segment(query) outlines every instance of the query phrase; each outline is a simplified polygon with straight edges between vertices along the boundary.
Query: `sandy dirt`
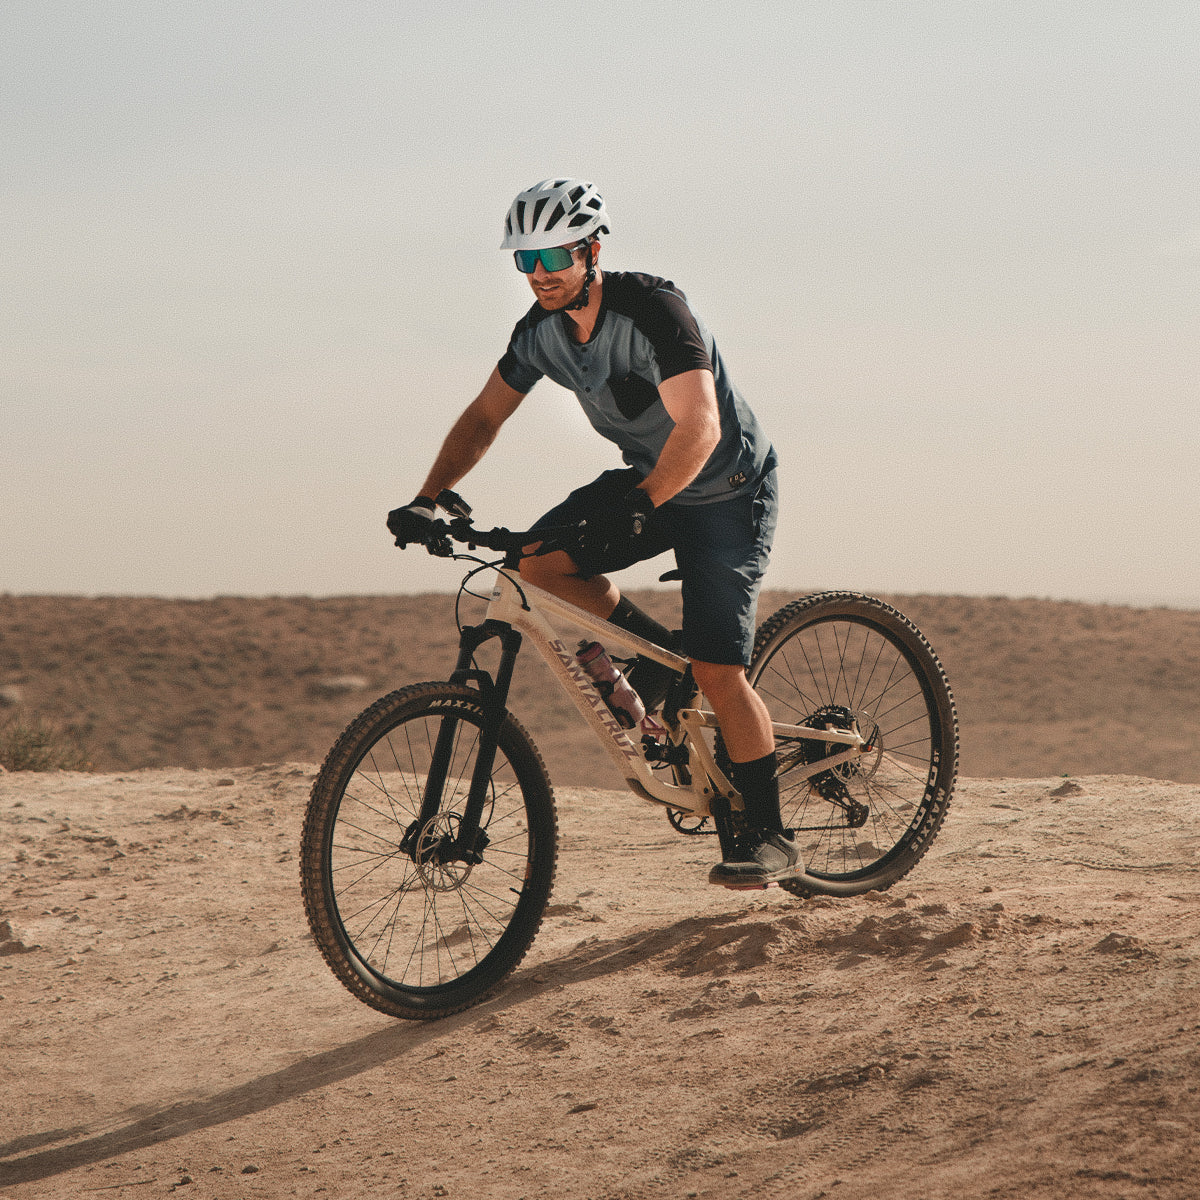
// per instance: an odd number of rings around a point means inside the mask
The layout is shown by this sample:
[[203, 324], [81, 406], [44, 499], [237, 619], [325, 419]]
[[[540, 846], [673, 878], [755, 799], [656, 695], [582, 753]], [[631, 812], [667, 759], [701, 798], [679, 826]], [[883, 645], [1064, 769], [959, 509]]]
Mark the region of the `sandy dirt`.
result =
[[716, 890], [705, 883], [716, 839], [678, 836], [661, 813], [617, 791], [559, 788], [561, 848], [555, 896], [532, 952], [498, 995], [478, 1008], [434, 1024], [399, 1023], [359, 1004], [331, 977], [307, 935], [297, 880], [297, 841], [313, 765], [286, 763], [234, 769], [0, 775], [0, 1009], [3, 1019], [0, 1191], [16, 1200], [177, 1194], [221, 1200], [258, 1197], [671, 1198], [1175, 1198], [1196, 1197], [1200, 1172], [1200, 787], [1126, 776], [965, 780], [930, 855], [890, 892], [841, 901]]

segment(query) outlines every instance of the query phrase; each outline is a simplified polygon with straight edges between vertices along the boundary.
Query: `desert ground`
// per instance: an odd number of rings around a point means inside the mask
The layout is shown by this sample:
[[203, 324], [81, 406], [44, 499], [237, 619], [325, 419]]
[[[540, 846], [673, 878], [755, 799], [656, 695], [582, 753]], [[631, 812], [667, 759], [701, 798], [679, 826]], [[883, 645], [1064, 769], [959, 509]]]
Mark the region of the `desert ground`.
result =
[[[319, 762], [343, 727], [372, 699], [406, 683], [445, 678], [454, 665], [457, 638], [453, 595], [370, 597], [227, 597], [188, 601], [155, 598], [0, 596], [0, 722], [6, 701], [52, 720], [76, 738], [97, 771], [112, 772], [155, 766], [230, 768], [272, 761]], [[1031, 599], [912, 595], [885, 597], [921, 626], [939, 654], [954, 688], [962, 727], [962, 772], [970, 777], [1129, 774], [1200, 784], [1200, 739], [1196, 735], [1200, 698], [1200, 611], [1104, 606]], [[535, 736], [557, 785], [621, 786], [620, 777], [597, 745], [580, 739], [581, 723], [532, 651], [520, 661], [510, 707]], [[662, 588], [632, 595], [669, 626], [678, 623], [677, 594]], [[800, 593], [767, 592], [760, 600], [761, 620]], [[483, 606], [469, 602], [461, 614], [467, 624], [480, 620]]]
[[[705, 883], [716, 839], [677, 835], [662, 815], [574, 757], [564, 728], [553, 759], [561, 843], [555, 895], [529, 957], [490, 1001], [440, 1023], [402, 1023], [360, 1005], [332, 978], [308, 936], [296, 878], [299, 825], [320, 753], [268, 754], [269, 733], [327, 739], [365, 702], [449, 652], [416, 623], [447, 598], [177, 602], [0, 597], [0, 687], [88, 740], [97, 770], [0, 773], [1, 1192], [20, 1200], [88, 1195], [249, 1197], [728, 1198], [1195, 1198], [1200, 1170], [1200, 797], [1195, 705], [1200, 613], [917, 596], [898, 602], [928, 631], [954, 682], [963, 720], [963, 771], [945, 826], [923, 862], [889, 891], [850, 900], [799, 900], [781, 891], [732, 893]], [[539, 742], [554, 719], [532, 674], [512, 704]], [[230, 711], [244, 741], [218, 739]]]

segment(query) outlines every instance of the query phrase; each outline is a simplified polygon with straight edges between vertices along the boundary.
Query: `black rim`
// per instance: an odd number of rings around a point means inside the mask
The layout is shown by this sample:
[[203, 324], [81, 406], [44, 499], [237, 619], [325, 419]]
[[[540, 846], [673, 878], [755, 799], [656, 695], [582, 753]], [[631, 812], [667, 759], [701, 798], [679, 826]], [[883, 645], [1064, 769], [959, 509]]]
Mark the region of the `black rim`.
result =
[[909, 849], [910, 832], [919, 827], [939, 785], [945, 756], [941, 713], [928, 665], [896, 632], [879, 622], [850, 612], [817, 617], [782, 637], [751, 678], [777, 722], [845, 729], [852, 718], [873, 748], [855, 762], [803, 779], [789, 780], [789, 769], [815, 764], [840, 749], [813, 739], [780, 740], [781, 807], [785, 824], [796, 829], [807, 874], [818, 879], [849, 881], [877, 874]]
[[488, 841], [477, 862], [462, 861], [440, 850], [452, 840], [465, 805], [480, 728], [461, 707], [455, 707], [456, 728], [449, 776], [438, 815], [423, 825], [419, 820], [423, 783], [444, 714], [434, 706], [386, 729], [369, 745], [349, 773], [337, 804], [330, 812], [325, 862], [329, 909], [337, 937], [360, 976], [374, 988], [400, 991], [414, 998], [443, 995], [448, 987], [467, 986], [482, 972], [490, 976], [502, 960], [532, 879], [536, 845], [523, 786], [501, 742], [481, 825]]

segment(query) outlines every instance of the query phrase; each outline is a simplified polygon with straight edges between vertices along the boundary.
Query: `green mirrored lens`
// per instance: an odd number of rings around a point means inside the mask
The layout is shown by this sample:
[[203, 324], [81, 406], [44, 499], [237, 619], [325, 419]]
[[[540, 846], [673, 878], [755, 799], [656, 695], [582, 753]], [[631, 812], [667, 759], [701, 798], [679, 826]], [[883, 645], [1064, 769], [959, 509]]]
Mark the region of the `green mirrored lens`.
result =
[[572, 252], [568, 249], [557, 247], [540, 250], [540, 254], [543, 264], [548, 271], [555, 272], [564, 270], [571, 266], [573, 261]]
[[529, 274], [534, 273], [539, 257], [546, 271], [557, 272], [567, 269], [573, 262], [572, 250], [561, 247], [553, 247], [537, 250], [518, 250], [513, 253], [517, 268], [521, 273]]

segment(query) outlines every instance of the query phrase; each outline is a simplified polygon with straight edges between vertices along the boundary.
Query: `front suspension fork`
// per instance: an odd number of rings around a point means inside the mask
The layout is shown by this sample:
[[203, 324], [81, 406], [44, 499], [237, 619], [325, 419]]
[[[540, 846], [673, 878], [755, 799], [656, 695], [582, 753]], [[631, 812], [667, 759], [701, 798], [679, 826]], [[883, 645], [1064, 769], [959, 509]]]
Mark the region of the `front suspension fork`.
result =
[[[480, 730], [468, 799], [452, 844], [441, 852], [447, 860], [478, 862], [482, 849], [480, 823], [490, 792], [491, 780], [501, 727], [507, 712], [506, 705], [522, 635], [509, 624], [486, 620], [482, 625], [464, 628], [461, 633], [458, 660], [449, 682], [463, 684], [474, 682], [479, 689], [485, 716]], [[423, 795], [417, 828], [424, 829], [439, 813], [452, 759], [459, 723], [458, 718], [448, 715], [442, 718]], [[501, 641], [501, 656], [495, 679], [486, 671], [472, 665], [478, 648], [495, 637]]]

